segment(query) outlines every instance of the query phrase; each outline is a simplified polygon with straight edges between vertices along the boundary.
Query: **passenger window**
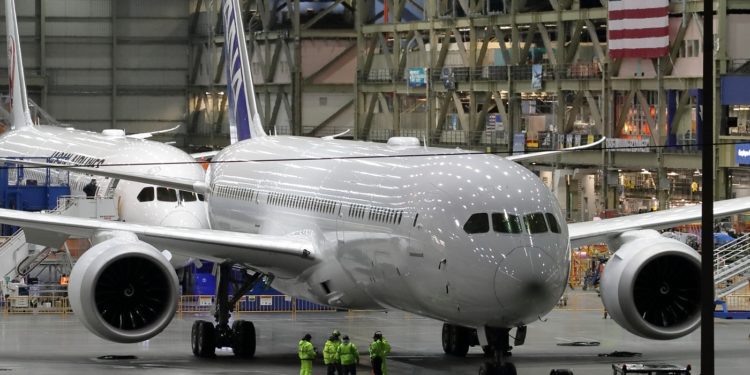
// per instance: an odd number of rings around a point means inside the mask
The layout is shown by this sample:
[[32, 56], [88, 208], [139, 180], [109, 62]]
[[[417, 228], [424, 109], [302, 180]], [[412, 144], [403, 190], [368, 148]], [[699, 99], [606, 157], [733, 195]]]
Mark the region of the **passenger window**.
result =
[[144, 202], [153, 201], [154, 199], [154, 188], [152, 187], [144, 187], [139, 193], [137, 197], [138, 201], [140, 202]]
[[524, 223], [527, 229], [530, 234], [540, 233], [544, 233], [548, 231], [544, 216], [542, 213], [534, 213], [524, 216]]
[[550, 213], [546, 213], [545, 215], [550, 228], [550, 231], [556, 233], [561, 233], [561, 229], [554, 215]]
[[487, 213], [475, 213], [468, 219], [463, 228], [467, 234], [486, 233], [489, 231], [489, 221]]
[[505, 213], [492, 213], [492, 219], [493, 229], [495, 232], [506, 233], [521, 233], [522, 230], [520, 218], [516, 215], [512, 215]]
[[197, 194], [197, 197], [199, 201], [204, 201], [204, 195], [202, 194]]
[[176, 190], [163, 187], [158, 187], [156, 192], [157, 198], [158, 201], [171, 202], [177, 202], [177, 194]]
[[194, 193], [193, 192], [183, 191], [181, 190], [179, 191], [180, 195], [180, 200], [186, 202], [192, 202], [196, 201], [196, 197]]

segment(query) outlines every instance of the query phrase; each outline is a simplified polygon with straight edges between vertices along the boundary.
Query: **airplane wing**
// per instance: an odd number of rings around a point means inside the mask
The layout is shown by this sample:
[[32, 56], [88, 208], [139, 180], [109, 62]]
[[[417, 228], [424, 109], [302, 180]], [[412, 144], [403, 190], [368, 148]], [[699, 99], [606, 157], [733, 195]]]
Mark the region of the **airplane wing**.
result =
[[45, 168], [54, 168], [68, 170], [88, 174], [120, 179], [124, 179], [136, 182], [167, 187], [204, 194], [210, 191], [210, 187], [202, 180], [197, 180], [175, 177], [167, 177], [134, 172], [128, 172], [108, 170], [106, 166], [97, 168], [81, 166], [41, 162], [22, 159], [14, 159], [0, 158], [0, 162], [4, 162], [10, 164], [22, 165], [26, 167]]
[[171, 132], [180, 128], [181, 124], [178, 124], [178, 125], [172, 128], [167, 129], [148, 132], [143, 133], [139, 133], [127, 135], [128, 138], [144, 139], [149, 138], [156, 134], [165, 133]]
[[517, 155], [513, 155], [505, 157], [505, 159], [517, 162], [517, 161], [533, 159], [562, 153], [572, 151], [585, 149], [592, 148], [601, 144], [605, 141], [606, 137], [602, 137], [601, 139], [593, 143], [580, 146], [571, 147], [559, 150], [546, 151], [529, 153]]
[[[654, 212], [632, 215], [608, 219], [568, 224], [569, 234], [572, 248], [588, 244], [604, 242], [618, 236], [626, 231], [642, 229], [664, 229], [684, 224], [694, 223], [701, 219], [701, 205], [695, 205]], [[745, 197], [714, 202], [714, 217], [721, 217], [743, 212], [750, 211], [750, 197]]]
[[59, 215], [27, 212], [5, 209], [0, 209], [0, 222], [24, 228], [28, 241], [52, 247], [59, 247], [70, 236], [91, 238], [97, 234], [109, 232], [128, 232], [136, 235], [140, 240], [150, 244], [158, 249], [167, 249], [171, 252], [187, 256], [213, 261], [229, 261], [249, 264], [253, 267], [281, 277], [294, 277], [320, 260], [311, 240], [304, 236], [274, 236], [205, 229], [148, 226], [129, 223], [72, 217]]

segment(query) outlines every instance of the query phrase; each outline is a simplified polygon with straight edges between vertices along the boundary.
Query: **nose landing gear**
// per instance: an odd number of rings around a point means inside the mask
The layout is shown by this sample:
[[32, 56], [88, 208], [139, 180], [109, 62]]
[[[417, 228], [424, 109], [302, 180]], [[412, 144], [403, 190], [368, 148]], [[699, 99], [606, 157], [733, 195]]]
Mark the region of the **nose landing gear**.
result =
[[[493, 361], [484, 363], [479, 367], [479, 375], [518, 375], [514, 365], [506, 360], [509, 355], [512, 348], [509, 343], [510, 338], [509, 333], [510, 329], [506, 328], [501, 328], [485, 327], [485, 331], [489, 345], [486, 350], [491, 352]], [[525, 337], [525, 326], [523, 330]]]

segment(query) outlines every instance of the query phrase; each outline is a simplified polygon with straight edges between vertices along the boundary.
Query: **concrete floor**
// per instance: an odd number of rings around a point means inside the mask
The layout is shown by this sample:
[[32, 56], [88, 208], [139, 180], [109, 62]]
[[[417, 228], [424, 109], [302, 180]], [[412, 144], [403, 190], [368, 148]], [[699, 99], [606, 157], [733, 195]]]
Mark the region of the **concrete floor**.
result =
[[[338, 313], [299, 313], [295, 320], [288, 313], [266, 314], [245, 314], [242, 318], [253, 320], [258, 330], [259, 343], [256, 358], [252, 360], [236, 360], [229, 351], [218, 352], [217, 359], [197, 359], [191, 355], [189, 340], [191, 325], [197, 316], [178, 316], [163, 333], [148, 342], [127, 345], [110, 343], [91, 334], [71, 315], [0, 315], [0, 372], [11, 374], [87, 374], [147, 372], [151, 374], [297, 374], [296, 343], [305, 332], [311, 332], [315, 346], [321, 349], [329, 332], [335, 328], [350, 336], [361, 352], [365, 350], [373, 331], [381, 330], [394, 347], [389, 363], [390, 374], [475, 374], [484, 359], [479, 348], [472, 348], [467, 358], [451, 358], [443, 355], [440, 342], [441, 322], [398, 312], [384, 313], [366, 312]], [[555, 310], [542, 321], [530, 324], [525, 345], [514, 349], [513, 361], [521, 375], [546, 375], [554, 368], [569, 368], [577, 375], [612, 374], [611, 363], [627, 361], [664, 362], [693, 365], [693, 374], [699, 374], [700, 331], [678, 340], [663, 342], [642, 339], [626, 332], [610, 319], [603, 319], [600, 310]], [[716, 334], [716, 373], [722, 375], [747, 374], [750, 367], [750, 321], [717, 320], [715, 324]], [[597, 355], [614, 351], [642, 352], [644, 356], [634, 359], [601, 358]], [[601, 341], [598, 347], [556, 346], [557, 342], [582, 341]], [[105, 355], [135, 355], [137, 359], [117, 360], [104, 360], [96, 358]], [[369, 364], [364, 355], [359, 373], [370, 374]], [[577, 295], [578, 300], [596, 301], [596, 294]], [[321, 360], [315, 364], [314, 374], [325, 374]]]

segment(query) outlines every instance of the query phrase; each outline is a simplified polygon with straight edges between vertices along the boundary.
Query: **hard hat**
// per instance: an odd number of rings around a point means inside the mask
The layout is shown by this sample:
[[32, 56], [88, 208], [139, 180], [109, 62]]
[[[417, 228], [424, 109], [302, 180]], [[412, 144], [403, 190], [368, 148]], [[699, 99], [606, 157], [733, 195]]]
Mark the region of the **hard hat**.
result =
[[340, 336], [340, 332], [337, 330], [333, 330], [332, 334], [334, 337], [338, 337]]

